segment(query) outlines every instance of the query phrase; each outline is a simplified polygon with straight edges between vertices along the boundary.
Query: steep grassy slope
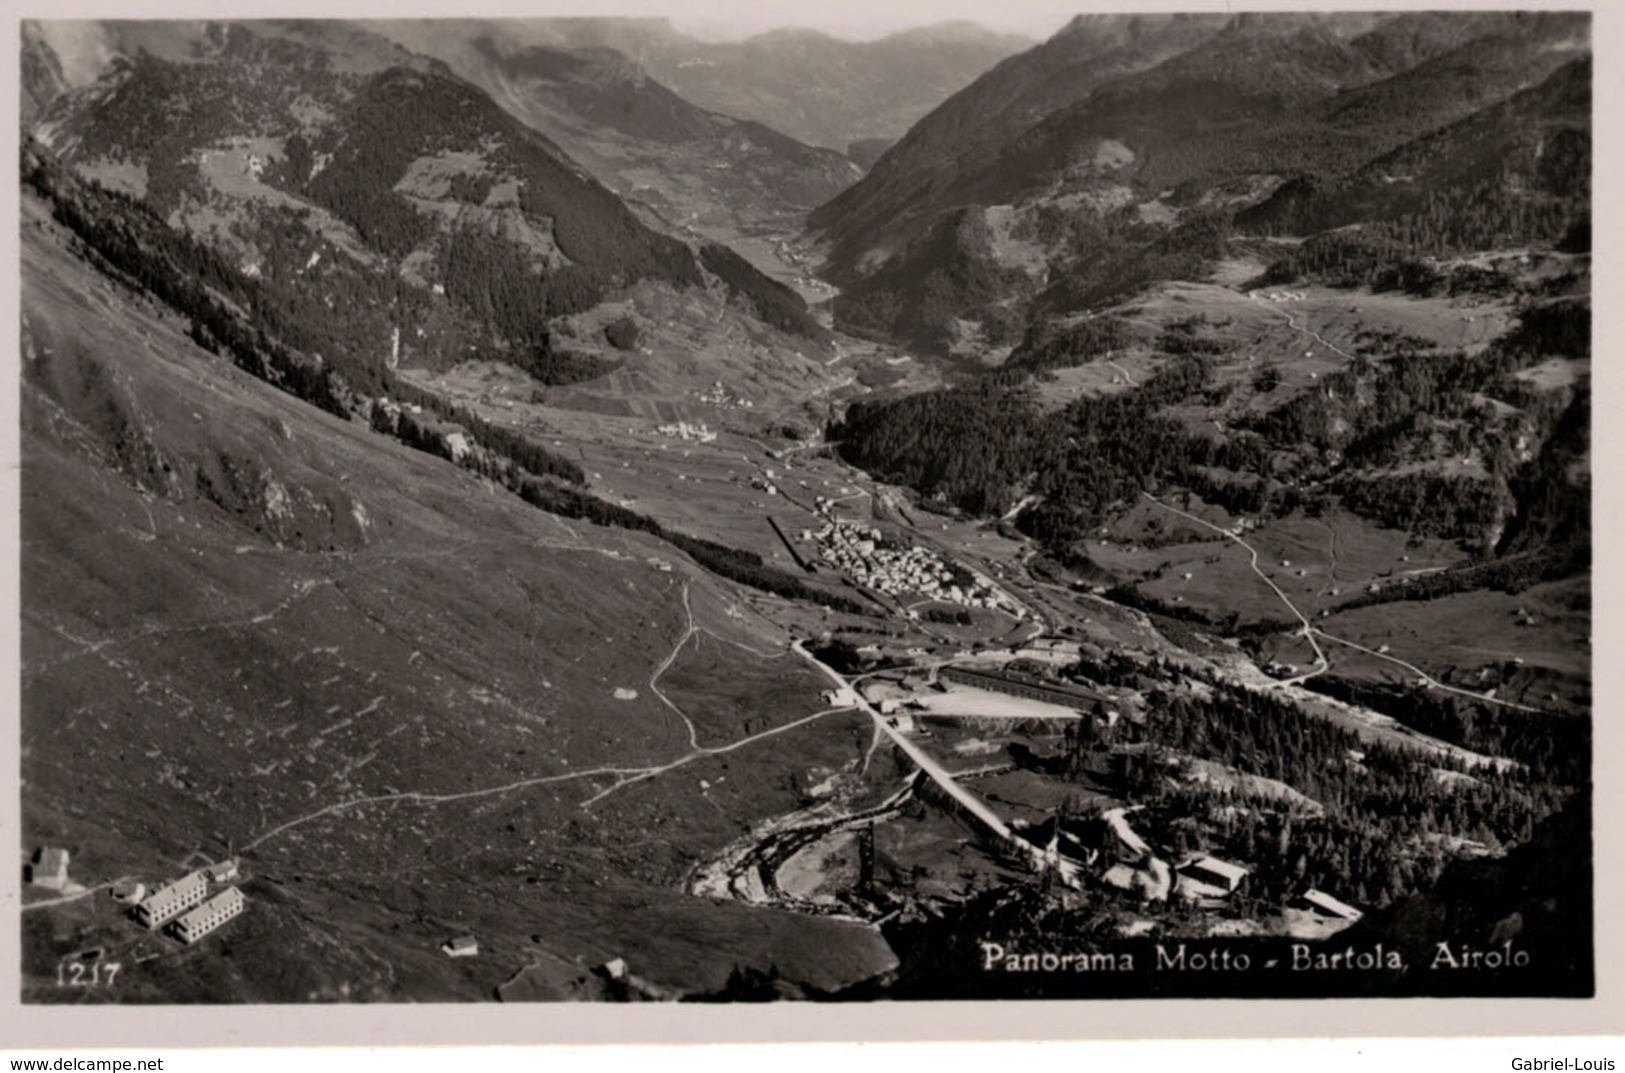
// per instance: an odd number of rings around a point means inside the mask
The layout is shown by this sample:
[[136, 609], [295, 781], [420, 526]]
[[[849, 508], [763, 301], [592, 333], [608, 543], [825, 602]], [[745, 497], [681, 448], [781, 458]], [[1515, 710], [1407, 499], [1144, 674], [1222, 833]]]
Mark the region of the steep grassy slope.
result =
[[[185, 949], [122, 922], [104, 893], [24, 914], [24, 994], [32, 1001], [270, 1001], [483, 998], [535, 959], [588, 966], [622, 955], [642, 977], [680, 993], [721, 990], [735, 965], [830, 990], [889, 967], [886, 947], [867, 929], [690, 898], [680, 892], [685, 869], [759, 819], [798, 807], [812, 773], [859, 761], [869, 733], [842, 713], [794, 724], [820, 711], [820, 679], [779, 663], [768, 680], [756, 672], [776, 631], [736, 620], [738, 597], [658, 539], [549, 517], [473, 475], [297, 401], [192, 345], [184, 323], [66, 252], [67, 236], [32, 198], [25, 201], [23, 372], [23, 837], [71, 848], [75, 879], [92, 886], [129, 874], [153, 883], [201, 859], [241, 855], [250, 910], [216, 942]], [[685, 635], [688, 617], [719, 639], [705, 658], [729, 663], [751, 726], [707, 725], [700, 744], [733, 752], [697, 753], [682, 718], [653, 694], [649, 681]], [[98, 944], [126, 967], [117, 992], [64, 991], [52, 983], [58, 958]], [[480, 959], [450, 962], [437, 945], [465, 931], [481, 938]]]

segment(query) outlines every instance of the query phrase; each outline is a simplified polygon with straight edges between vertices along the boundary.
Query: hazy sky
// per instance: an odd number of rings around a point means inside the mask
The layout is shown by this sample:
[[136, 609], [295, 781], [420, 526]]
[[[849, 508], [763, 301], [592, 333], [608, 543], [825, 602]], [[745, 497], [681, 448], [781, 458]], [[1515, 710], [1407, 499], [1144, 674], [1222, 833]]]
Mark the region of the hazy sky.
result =
[[[963, 0], [479, 0], [479, 15], [522, 17], [577, 16], [651, 16], [668, 18], [679, 31], [712, 40], [737, 39], [785, 26], [806, 27], [847, 38], [868, 39], [905, 29], [954, 20], [968, 20], [995, 30], [1044, 39], [1082, 10], [1102, 7], [1102, 0]], [[393, 0], [400, 17], [434, 14], [434, 9], [456, 8], [457, 0]], [[1180, 0], [1117, 0], [1116, 8], [1146, 7]], [[329, 0], [341, 7], [368, 0]], [[1188, 6], [1211, 4], [1216, 0], [1185, 0]], [[196, 3], [200, 0], [159, 0], [163, 3]], [[290, 0], [269, 0], [273, 4]]]
[[[870, 39], [900, 30], [953, 20], [968, 20], [998, 31], [1045, 39], [1075, 15], [1087, 11], [1184, 11], [1360, 9], [1535, 7], [1536, 0], [1361, 0], [1356, 4], [1348, 0], [476, 0], [334, 0], [126, 0], [24, 0], [32, 17], [73, 18], [137, 17], [150, 18], [355, 17], [426, 18], [476, 15], [488, 17], [618, 16], [665, 17], [682, 32], [713, 40], [737, 39], [780, 27], [805, 27], [852, 39]], [[1561, 0], [1537, 0], [1553, 6], [1564, 6]], [[1599, 0], [1580, 0], [1577, 8]]]
[[712, 40], [736, 39], [782, 27], [805, 27], [852, 39], [869, 39], [905, 29], [956, 20], [972, 21], [994, 30], [1046, 38], [1080, 11], [1092, 8], [1222, 7], [1228, 0], [797, 0], [476, 0], [331, 0], [23, 0], [29, 18], [160, 18], [353, 17], [420, 18], [477, 16], [499, 18], [612, 16], [667, 18], [679, 31]]
[[1080, 9], [1077, 3], [1018, 0], [1008, 3], [990, 3], [985, 0], [830, 0], [820, 3], [788, 3], [775, 0], [753, 4], [740, 3], [736, 0], [669, 0], [661, 6], [676, 27], [683, 32], [711, 39], [738, 38], [787, 25], [810, 27], [845, 38], [869, 39], [899, 30], [950, 20], [966, 19], [1002, 32], [1020, 33], [1033, 38], [1047, 37], [1067, 22]]

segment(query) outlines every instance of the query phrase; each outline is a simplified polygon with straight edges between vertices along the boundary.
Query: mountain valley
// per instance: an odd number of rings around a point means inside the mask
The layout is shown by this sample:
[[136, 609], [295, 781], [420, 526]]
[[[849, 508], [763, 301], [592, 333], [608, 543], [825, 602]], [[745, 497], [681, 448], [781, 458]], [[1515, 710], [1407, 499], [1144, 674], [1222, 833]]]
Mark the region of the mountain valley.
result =
[[[21, 253], [23, 850], [67, 849], [73, 880], [23, 888], [23, 1001], [71, 1004], [1591, 994], [1591, 50], [1586, 14], [1413, 12], [1360, 15], [1083, 15], [1040, 44], [961, 25], [855, 45], [801, 30], [712, 45], [639, 20], [24, 24]], [[228, 865], [248, 909], [196, 943], [138, 926], [118, 890]], [[1538, 945], [1534, 963], [1470, 976], [1422, 972], [1437, 943]], [[1411, 971], [1286, 971], [1292, 943], [1396, 949]], [[986, 945], [1029, 951], [1056, 936], [1122, 972], [992, 971]], [[1226, 978], [1158, 966], [1179, 943], [1227, 944], [1257, 970]], [[120, 965], [114, 985], [65, 983], [76, 962]]]

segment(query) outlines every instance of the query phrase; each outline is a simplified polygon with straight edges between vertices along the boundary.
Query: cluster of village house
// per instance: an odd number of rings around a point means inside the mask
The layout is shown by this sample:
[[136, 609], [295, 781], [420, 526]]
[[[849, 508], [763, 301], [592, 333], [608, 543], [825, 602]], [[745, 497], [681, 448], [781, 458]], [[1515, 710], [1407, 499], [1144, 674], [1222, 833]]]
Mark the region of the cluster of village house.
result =
[[686, 421], [658, 425], [657, 432], [666, 437], [703, 442], [711, 442], [716, 440], [718, 434], [709, 428], [704, 422], [691, 423]]
[[773, 468], [765, 468], [761, 475], [751, 477], [750, 483], [752, 487], [762, 491], [771, 496], [779, 494], [779, 489], [776, 483], [777, 476]]
[[699, 402], [720, 407], [734, 407], [746, 409], [753, 409], [753, 401], [744, 397], [730, 394], [721, 381], [717, 380], [707, 390], [696, 392], [695, 396]]
[[[941, 559], [920, 545], [903, 548], [886, 547], [879, 529], [832, 517], [818, 530], [802, 530], [801, 537], [804, 542], [817, 543], [824, 561], [845, 572], [856, 582], [888, 595], [914, 593], [940, 601], [968, 607], [989, 608], [1000, 606], [999, 595], [985, 579], [961, 585]], [[827, 501], [820, 497], [815, 505], [824, 512]]]

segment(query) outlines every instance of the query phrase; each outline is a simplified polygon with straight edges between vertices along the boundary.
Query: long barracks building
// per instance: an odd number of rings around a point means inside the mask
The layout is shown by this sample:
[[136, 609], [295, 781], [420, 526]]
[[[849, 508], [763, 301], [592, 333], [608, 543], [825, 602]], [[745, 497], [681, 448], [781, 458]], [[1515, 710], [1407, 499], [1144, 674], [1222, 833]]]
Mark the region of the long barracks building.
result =
[[1086, 711], [1097, 703], [1109, 703], [1109, 699], [1098, 692], [1068, 683], [1053, 682], [1020, 672], [1007, 670], [987, 671], [960, 666], [945, 666], [938, 672], [940, 678], [963, 685]]
[[226, 888], [217, 895], [178, 918], [173, 925], [176, 936], [184, 943], [191, 944], [243, 912], [246, 905], [245, 899], [236, 886]]
[[208, 890], [208, 883], [203, 871], [195, 871], [178, 880], [156, 891], [135, 907], [135, 919], [143, 926], [150, 929], [162, 924], [178, 914], [203, 902]]

